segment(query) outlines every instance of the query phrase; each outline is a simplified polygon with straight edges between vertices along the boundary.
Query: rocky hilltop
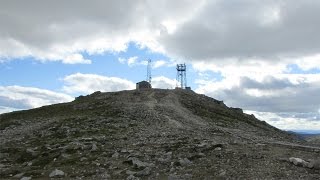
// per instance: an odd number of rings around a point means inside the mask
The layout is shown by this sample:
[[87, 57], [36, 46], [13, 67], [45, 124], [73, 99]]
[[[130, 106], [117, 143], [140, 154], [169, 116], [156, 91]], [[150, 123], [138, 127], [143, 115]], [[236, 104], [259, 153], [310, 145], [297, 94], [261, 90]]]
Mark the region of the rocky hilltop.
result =
[[4, 114], [0, 115], [0, 166], [2, 179], [44, 179], [55, 178], [78, 179], [318, 179], [320, 175], [319, 165], [320, 147], [315, 144], [311, 145], [297, 137], [275, 128], [251, 115], [243, 113], [241, 109], [228, 107], [221, 101], [186, 90], [169, 90], [151, 89], [138, 91], [134, 90], [108, 93], [97, 92], [87, 96], [80, 96], [72, 102], [47, 106], [35, 109]]

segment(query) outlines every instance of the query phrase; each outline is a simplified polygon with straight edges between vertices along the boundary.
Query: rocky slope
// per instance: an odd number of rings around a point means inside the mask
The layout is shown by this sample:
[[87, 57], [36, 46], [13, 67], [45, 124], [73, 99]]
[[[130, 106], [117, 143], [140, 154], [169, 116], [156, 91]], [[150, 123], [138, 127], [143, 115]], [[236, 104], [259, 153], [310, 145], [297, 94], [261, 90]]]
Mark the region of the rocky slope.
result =
[[320, 177], [319, 163], [320, 147], [300, 140], [293, 135], [279, 130], [262, 121], [258, 120], [252, 115], [244, 114], [241, 109], [228, 107], [220, 101], [190, 91], [180, 90], [168, 90], [152, 89], [152, 90], [103, 93], [97, 92], [87, 96], [78, 97], [74, 102], [52, 105], [30, 110], [10, 113], [0, 115], [0, 158], [1, 178], [6, 179], [14, 178], [21, 179], [44, 179], [61, 177], [68, 179], [316, 179]]

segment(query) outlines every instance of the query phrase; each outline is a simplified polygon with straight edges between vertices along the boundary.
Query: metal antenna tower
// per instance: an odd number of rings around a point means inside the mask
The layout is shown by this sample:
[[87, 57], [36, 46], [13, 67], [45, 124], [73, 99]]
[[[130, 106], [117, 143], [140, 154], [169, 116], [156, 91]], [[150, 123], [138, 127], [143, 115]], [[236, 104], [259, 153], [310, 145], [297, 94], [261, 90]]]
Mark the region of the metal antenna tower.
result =
[[184, 64], [177, 64], [177, 68], [176, 66], [177, 71], [177, 75], [176, 79], [178, 84], [177, 85], [178, 88], [180, 85], [180, 88], [185, 89], [187, 86], [186, 70], [186, 65]]
[[151, 59], [148, 59], [147, 72], [147, 80], [145, 80], [151, 84], [151, 78], [152, 80], [151, 73]]

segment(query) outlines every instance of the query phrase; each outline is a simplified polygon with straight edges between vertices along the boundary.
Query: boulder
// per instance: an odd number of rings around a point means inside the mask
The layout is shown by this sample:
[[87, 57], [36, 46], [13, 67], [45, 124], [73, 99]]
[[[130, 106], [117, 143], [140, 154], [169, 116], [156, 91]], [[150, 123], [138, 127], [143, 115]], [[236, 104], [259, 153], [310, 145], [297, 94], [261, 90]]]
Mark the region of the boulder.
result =
[[303, 159], [292, 157], [289, 158], [289, 162], [290, 162], [297, 166], [301, 166], [306, 163]]
[[304, 160], [300, 158], [290, 157], [289, 160], [289, 162], [293, 163], [294, 165], [308, 168], [313, 168], [314, 166], [312, 162], [311, 163]]
[[65, 174], [63, 171], [56, 169], [50, 173], [49, 176], [51, 178], [59, 177], [63, 177]]
[[29, 177], [23, 177], [19, 180], [31, 180], [33, 178]]

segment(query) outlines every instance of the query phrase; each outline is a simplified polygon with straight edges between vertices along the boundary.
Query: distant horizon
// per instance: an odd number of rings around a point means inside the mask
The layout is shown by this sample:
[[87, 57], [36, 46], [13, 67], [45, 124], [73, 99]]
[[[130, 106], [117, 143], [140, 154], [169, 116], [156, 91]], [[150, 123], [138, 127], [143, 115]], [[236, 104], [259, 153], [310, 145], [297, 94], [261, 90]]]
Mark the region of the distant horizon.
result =
[[290, 131], [300, 134], [305, 134], [316, 135], [320, 135], [320, 130], [284, 130], [286, 131]]

